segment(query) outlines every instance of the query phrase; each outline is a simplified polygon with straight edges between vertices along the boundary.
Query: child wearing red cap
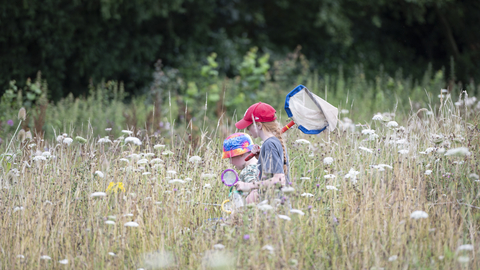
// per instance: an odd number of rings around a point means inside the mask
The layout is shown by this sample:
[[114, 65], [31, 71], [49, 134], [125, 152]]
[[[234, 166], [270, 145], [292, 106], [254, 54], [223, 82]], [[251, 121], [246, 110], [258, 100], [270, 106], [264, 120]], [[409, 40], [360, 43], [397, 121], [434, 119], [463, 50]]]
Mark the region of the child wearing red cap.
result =
[[261, 148], [257, 146], [252, 147], [251, 152], [255, 154], [259, 153], [258, 167], [259, 171], [259, 181], [246, 183], [238, 181], [235, 185], [238, 190], [246, 191], [258, 189], [262, 187], [268, 187], [273, 186], [279, 183], [283, 186], [287, 184], [288, 162], [288, 157], [286, 151], [285, 144], [281, 135], [281, 129], [280, 124], [276, 121], [275, 110], [273, 107], [265, 103], [259, 102], [249, 107], [244, 116], [240, 121], [234, 125], [239, 129], [247, 129], [253, 138], [260, 137], [263, 141]]
[[[223, 145], [223, 159], [228, 158], [230, 159], [230, 163], [238, 170], [242, 170], [239, 175], [239, 181], [247, 183], [253, 183], [257, 178], [258, 174], [257, 163], [257, 159], [253, 158], [247, 161], [244, 160], [250, 153], [254, 146], [253, 142], [251, 138], [248, 134], [244, 133], [234, 133], [229, 136], [224, 140]], [[248, 192], [243, 192], [243, 196], [247, 196], [246, 197], [247, 204], [253, 201], [256, 196], [256, 191], [251, 193], [250, 197]]]

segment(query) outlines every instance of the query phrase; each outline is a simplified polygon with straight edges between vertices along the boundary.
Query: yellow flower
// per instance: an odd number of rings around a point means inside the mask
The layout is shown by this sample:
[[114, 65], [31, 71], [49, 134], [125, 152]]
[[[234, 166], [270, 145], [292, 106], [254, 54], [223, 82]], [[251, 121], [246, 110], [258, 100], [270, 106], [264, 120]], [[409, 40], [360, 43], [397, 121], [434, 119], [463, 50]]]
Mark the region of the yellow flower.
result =
[[110, 182], [106, 190], [106, 192], [110, 192], [112, 191], [116, 193], [117, 193], [119, 189], [120, 191], [125, 192], [125, 188], [122, 182], [113, 183], [115, 182]]

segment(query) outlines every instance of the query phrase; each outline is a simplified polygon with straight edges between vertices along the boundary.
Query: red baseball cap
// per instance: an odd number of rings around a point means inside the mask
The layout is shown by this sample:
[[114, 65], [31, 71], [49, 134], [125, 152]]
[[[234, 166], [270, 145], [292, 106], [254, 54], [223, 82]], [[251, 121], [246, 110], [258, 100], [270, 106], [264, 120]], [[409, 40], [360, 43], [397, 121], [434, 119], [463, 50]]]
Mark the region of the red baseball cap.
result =
[[245, 129], [254, 122], [252, 121], [259, 122], [271, 122], [277, 119], [275, 115], [276, 112], [274, 108], [268, 104], [260, 102], [249, 107], [245, 114], [243, 118], [235, 124], [237, 129]]

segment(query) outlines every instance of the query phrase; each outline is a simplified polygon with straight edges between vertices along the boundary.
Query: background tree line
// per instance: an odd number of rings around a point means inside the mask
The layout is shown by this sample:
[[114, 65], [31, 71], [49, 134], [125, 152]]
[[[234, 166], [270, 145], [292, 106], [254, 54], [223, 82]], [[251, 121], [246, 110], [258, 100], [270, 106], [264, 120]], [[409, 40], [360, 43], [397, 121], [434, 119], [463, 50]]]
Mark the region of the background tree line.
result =
[[258, 46], [260, 51], [269, 54], [271, 61], [292, 51], [300, 44], [312, 68], [322, 73], [336, 71], [341, 64], [346, 73], [361, 62], [367, 76], [377, 73], [381, 66], [386, 72], [393, 73], [402, 67], [404, 73], [420, 78], [429, 62], [435, 71], [454, 62], [455, 71], [450, 73], [450, 81], [464, 81], [466, 87], [473, 80], [480, 81], [480, 32], [477, 27], [480, 20], [480, 0], [382, 0], [378, 1], [358, 0], [303, 0], [255, 1], [227, 0], [90, 0], [20, 0], [0, 2], [0, 95], [7, 88], [10, 80], [18, 80], [17, 84], [22, 88], [26, 77], [34, 78], [39, 69], [49, 85], [49, 99], [58, 100], [71, 92], [75, 95], [85, 95], [89, 90], [86, 85], [100, 82], [102, 78], [124, 81], [126, 91], [137, 93], [146, 92], [154, 79], [152, 75], [156, 61], [161, 58], [164, 65], [177, 68], [186, 79], [198, 76], [207, 56], [216, 51], [219, 72], [230, 77], [237, 75], [244, 56], [252, 47]]

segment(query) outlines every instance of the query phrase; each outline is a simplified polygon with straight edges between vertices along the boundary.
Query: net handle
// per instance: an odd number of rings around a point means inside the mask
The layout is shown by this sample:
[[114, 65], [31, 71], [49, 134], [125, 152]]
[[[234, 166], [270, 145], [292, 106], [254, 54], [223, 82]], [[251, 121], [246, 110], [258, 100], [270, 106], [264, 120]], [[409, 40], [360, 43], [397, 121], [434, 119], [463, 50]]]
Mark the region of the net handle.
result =
[[[293, 120], [291, 121], [285, 126], [281, 129], [281, 134], [282, 134], [288, 130], [294, 125], [295, 125], [295, 123]], [[252, 153], [248, 155], [245, 159], [245, 161], [249, 161], [251, 159], [256, 155]], [[257, 154], [258, 156], [258, 153]]]

